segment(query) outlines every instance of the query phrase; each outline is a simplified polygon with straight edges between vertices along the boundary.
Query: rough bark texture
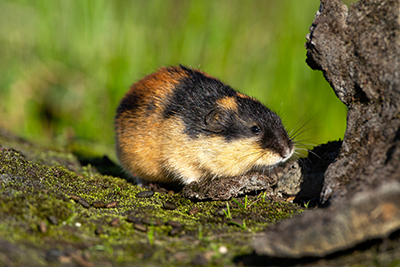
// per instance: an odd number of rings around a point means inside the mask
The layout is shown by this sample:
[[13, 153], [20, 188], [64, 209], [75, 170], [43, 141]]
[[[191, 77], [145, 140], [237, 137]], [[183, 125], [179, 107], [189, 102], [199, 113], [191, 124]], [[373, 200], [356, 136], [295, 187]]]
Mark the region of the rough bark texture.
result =
[[251, 192], [258, 190], [264, 190], [271, 194], [273, 193], [272, 187], [276, 182], [277, 180], [275, 176], [269, 176], [255, 173], [251, 173], [243, 176], [221, 179], [217, 179], [199, 182], [193, 182], [183, 188], [182, 193], [184, 197], [196, 200], [227, 200], [233, 197]]
[[310, 33], [307, 37], [307, 62], [312, 68], [321, 70], [341, 101], [348, 106], [347, 127], [342, 146], [342, 150], [335, 163], [330, 165], [325, 174], [325, 182], [321, 197], [322, 203], [335, 203], [359, 191], [373, 188], [382, 183], [392, 179], [400, 180], [400, 35], [399, 12], [400, 5], [398, 0], [377, 1], [361, 1], [351, 6], [349, 12], [345, 5], [339, 1], [321, 1], [321, 6], [310, 29]]
[[[370, 194], [358, 193], [355, 197], [351, 199], [347, 206], [342, 209], [328, 212], [322, 209], [296, 217], [296, 222], [294, 225], [292, 219], [270, 227], [267, 234], [256, 239], [254, 243], [254, 247], [257, 253], [262, 254], [273, 255], [276, 257], [291, 257], [295, 258], [307, 256], [316, 257], [321, 257], [336, 251], [350, 248], [364, 241], [385, 237], [394, 231], [400, 228], [400, 183], [394, 182], [390, 182], [380, 187], [374, 192]], [[276, 242], [276, 240], [282, 240], [285, 242]]]
[[[255, 239], [254, 246], [256, 253], [273, 257], [290, 257], [295, 258], [307, 256], [320, 257], [349, 248], [372, 239], [388, 237], [392, 233], [400, 229], [400, 69], [400, 0], [364, 0], [351, 5], [350, 9], [338, 0], [321, 0], [321, 4], [307, 36], [307, 63], [312, 69], [321, 70], [340, 100], [348, 106], [347, 127], [340, 151], [333, 163], [328, 166], [325, 172], [320, 197], [321, 204], [325, 209], [299, 215], [270, 229], [262, 236]], [[393, 252], [394, 258], [400, 257], [398, 250]]]

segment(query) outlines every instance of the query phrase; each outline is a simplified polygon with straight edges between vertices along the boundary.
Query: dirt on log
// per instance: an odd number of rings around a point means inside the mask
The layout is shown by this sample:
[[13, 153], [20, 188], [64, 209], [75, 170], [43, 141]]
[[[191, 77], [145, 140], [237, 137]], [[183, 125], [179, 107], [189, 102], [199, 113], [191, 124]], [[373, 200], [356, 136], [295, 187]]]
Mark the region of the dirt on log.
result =
[[[363, 0], [351, 5], [349, 9], [340, 0], [322, 0], [306, 39], [307, 63], [313, 70], [320, 70], [335, 92], [337, 97], [348, 107], [347, 127], [339, 154], [326, 170], [320, 195], [321, 206], [326, 208], [314, 212], [304, 213], [278, 225], [261, 236], [255, 239], [254, 246], [256, 253], [273, 257], [290, 257], [297, 258], [306, 256], [320, 257], [349, 248], [367, 241], [384, 238], [399, 230], [400, 226], [400, 48], [400, 0]], [[400, 250], [393, 253], [399, 256]]]

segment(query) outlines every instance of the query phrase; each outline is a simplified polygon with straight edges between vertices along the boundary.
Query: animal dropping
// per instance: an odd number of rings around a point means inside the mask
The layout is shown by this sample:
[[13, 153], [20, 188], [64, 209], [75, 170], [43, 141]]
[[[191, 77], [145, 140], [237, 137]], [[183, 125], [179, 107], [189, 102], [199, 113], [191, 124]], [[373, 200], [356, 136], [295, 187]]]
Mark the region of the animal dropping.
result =
[[231, 177], [245, 174], [250, 171], [262, 171], [290, 158], [294, 151], [294, 144], [288, 135], [278, 115], [253, 98], [236, 91], [219, 80], [199, 70], [180, 66], [162, 68], [135, 83], [121, 101], [118, 107], [115, 122], [117, 155], [121, 165], [132, 177], [138, 176], [140, 181], [155, 182], [174, 182], [184, 184], [205, 179]]

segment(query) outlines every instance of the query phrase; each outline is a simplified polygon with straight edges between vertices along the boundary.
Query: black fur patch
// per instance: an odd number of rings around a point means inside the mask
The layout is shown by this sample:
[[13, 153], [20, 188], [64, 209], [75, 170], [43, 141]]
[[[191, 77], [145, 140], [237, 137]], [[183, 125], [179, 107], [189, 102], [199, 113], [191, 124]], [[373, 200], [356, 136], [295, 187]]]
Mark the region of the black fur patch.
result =
[[117, 111], [115, 119], [117, 119], [121, 117], [124, 113], [126, 115], [127, 113], [130, 114], [137, 110], [140, 106], [140, 103], [141, 97], [134, 92], [133, 92], [128, 95], [125, 96], [121, 101], [117, 109]]
[[[171, 117], [175, 117], [183, 121], [185, 128], [185, 133], [192, 138], [198, 138], [200, 135], [205, 136], [220, 136], [224, 138], [228, 141], [247, 138], [257, 136], [259, 143], [262, 148], [271, 150], [282, 155], [285, 147], [291, 147], [292, 143], [287, 134], [278, 115], [273, 112], [256, 100], [249, 98], [243, 98], [234, 90], [217, 79], [209, 77], [198, 71], [181, 66], [182, 69], [186, 71], [188, 78], [183, 78], [166, 105], [163, 116], [166, 120]], [[237, 110], [221, 110], [218, 106], [217, 101], [225, 97], [236, 97], [238, 105]], [[255, 133], [251, 128], [256, 125], [262, 131]]]

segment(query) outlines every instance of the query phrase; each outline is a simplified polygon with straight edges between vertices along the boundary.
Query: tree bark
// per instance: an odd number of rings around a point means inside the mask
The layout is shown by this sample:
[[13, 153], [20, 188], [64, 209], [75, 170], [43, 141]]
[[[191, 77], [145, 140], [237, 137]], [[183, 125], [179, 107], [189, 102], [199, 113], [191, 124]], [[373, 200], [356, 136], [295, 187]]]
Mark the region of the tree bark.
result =
[[341, 150], [335, 162], [328, 167], [321, 196], [321, 200], [323, 204], [340, 202], [344, 198], [352, 195], [356, 192], [376, 187], [381, 184], [393, 179], [400, 180], [400, 29], [399, 16], [400, 4], [398, 0], [371, 0], [361, 1], [352, 5], [349, 11], [345, 5], [337, 0], [323, 0], [319, 10], [307, 36], [307, 64], [314, 69], [321, 70], [337, 96], [348, 107], [347, 126], [343, 141]]
[[[385, 238], [400, 228], [400, 37], [400, 0], [363, 0], [351, 5], [350, 9], [338, 0], [321, 0], [321, 4], [308, 34], [306, 44], [308, 65], [315, 70], [321, 70], [337, 96], [348, 107], [347, 127], [340, 150], [335, 159], [324, 172], [320, 197], [321, 204], [325, 209], [305, 213], [269, 228], [267, 233], [255, 239], [254, 246], [256, 253], [273, 257], [288, 257], [297, 258], [306, 256], [321, 257], [373, 239]], [[396, 242], [400, 244], [400, 238]]]

